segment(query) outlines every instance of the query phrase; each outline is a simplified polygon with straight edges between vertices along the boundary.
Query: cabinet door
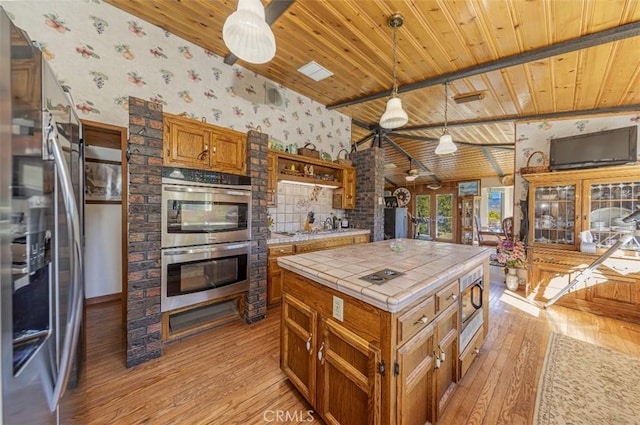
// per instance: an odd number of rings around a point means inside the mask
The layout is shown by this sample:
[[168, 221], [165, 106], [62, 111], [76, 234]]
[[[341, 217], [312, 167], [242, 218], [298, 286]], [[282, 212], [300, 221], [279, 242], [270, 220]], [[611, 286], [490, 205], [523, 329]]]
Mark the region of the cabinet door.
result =
[[277, 164], [278, 160], [277, 155], [269, 151], [267, 165], [268, 169], [267, 190], [266, 197], [267, 195], [267, 206], [275, 206], [277, 198], [277, 190], [278, 168]]
[[582, 227], [584, 230], [589, 229], [599, 250], [603, 252], [611, 246], [625, 234], [632, 232], [636, 227], [634, 223], [625, 223], [621, 220], [640, 207], [640, 178], [631, 179], [627, 176], [623, 178], [616, 178], [585, 180], [583, 184], [583, 198], [584, 202]]
[[246, 169], [245, 153], [246, 147], [246, 136], [241, 133], [229, 130], [218, 129], [213, 135], [213, 141], [211, 165], [215, 170], [225, 172], [240, 174], [246, 174]]
[[203, 169], [209, 168], [210, 160], [209, 156], [210, 152], [211, 134], [206, 128], [196, 122], [192, 123], [171, 117], [164, 117], [164, 122], [163, 143], [164, 147], [163, 152], [164, 165], [174, 165], [179, 167]]
[[435, 402], [436, 420], [439, 419], [455, 389], [456, 383], [458, 380], [458, 314], [459, 306], [457, 302], [450, 306], [436, 319], [437, 339], [437, 345], [434, 350], [434, 357], [440, 361], [436, 360], [435, 379], [436, 383]]
[[433, 389], [434, 385], [434, 325], [429, 325], [418, 333], [397, 351], [397, 356], [399, 368], [399, 375], [397, 381], [397, 424], [402, 425], [432, 424], [435, 420]]
[[558, 248], [575, 250], [579, 244], [578, 237], [581, 225], [580, 214], [580, 183], [576, 181], [566, 181], [560, 184], [552, 183], [532, 184], [530, 188], [529, 201], [529, 246], [553, 246]]
[[316, 397], [316, 358], [314, 354], [317, 352], [316, 345], [316, 312], [307, 305], [288, 294], [284, 294], [282, 301], [281, 339], [280, 366], [285, 374], [311, 405], [315, 407]]
[[355, 169], [345, 169], [343, 172], [343, 209], [355, 209], [355, 194], [356, 186]]
[[317, 407], [320, 414], [327, 424], [337, 425], [379, 424], [380, 418], [380, 393], [381, 387], [378, 369], [380, 358], [380, 350], [365, 340], [342, 326], [332, 319], [327, 318], [321, 320], [320, 328], [321, 334], [320, 344], [317, 350], [318, 368], [318, 396]]
[[279, 304], [281, 300], [283, 285], [283, 273], [281, 268], [277, 262], [277, 258], [273, 258], [268, 260], [267, 287], [267, 302], [268, 306]]

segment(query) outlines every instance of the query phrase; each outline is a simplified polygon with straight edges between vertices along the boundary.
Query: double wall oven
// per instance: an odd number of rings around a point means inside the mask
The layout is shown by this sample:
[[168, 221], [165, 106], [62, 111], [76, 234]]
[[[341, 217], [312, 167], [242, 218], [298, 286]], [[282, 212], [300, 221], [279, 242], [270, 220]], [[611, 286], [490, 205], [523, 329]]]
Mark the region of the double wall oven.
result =
[[164, 167], [162, 182], [162, 226], [161, 243], [162, 249], [161, 308], [164, 313], [246, 291], [249, 287], [249, 274], [251, 246], [251, 186], [250, 177], [205, 171]]

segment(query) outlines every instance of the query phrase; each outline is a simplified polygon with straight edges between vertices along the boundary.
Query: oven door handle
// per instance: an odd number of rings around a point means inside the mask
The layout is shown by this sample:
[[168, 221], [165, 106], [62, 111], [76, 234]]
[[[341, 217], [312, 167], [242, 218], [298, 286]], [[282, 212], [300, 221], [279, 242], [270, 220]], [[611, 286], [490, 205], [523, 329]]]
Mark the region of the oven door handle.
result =
[[[470, 301], [472, 305], [475, 309], [479, 309], [482, 308], [483, 300], [483, 284], [484, 283], [481, 282], [477, 283], [471, 288]], [[476, 303], [474, 297], [475, 289], [476, 287], [480, 289], [479, 294], [479, 298], [478, 303]]]
[[247, 243], [240, 243], [236, 244], [225, 244], [221, 246], [208, 246], [205, 248], [179, 249], [176, 250], [172, 249], [166, 249], [162, 251], [165, 256], [175, 255], [196, 254], [200, 253], [216, 251], [225, 251], [248, 247], [250, 245]]
[[216, 194], [236, 196], [251, 197], [251, 191], [244, 191], [228, 189], [204, 188], [200, 187], [164, 185], [163, 190], [168, 192], [191, 193], [197, 193]]

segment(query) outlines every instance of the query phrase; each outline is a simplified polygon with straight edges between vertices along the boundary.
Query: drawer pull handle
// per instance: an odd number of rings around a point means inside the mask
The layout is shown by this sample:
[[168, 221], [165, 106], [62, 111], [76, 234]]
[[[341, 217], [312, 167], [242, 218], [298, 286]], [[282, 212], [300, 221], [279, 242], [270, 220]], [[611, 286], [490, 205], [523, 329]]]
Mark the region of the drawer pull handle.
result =
[[446, 354], [442, 349], [440, 345], [438, 345], [438, 349], [440, 350], [440, 355], [439, 357], [441, 362], [447, 361], [446, 360]]
[[414, 322], [414, 325], [419, 324], [426, 324], [429, 320], [429, 318], [425, 315], [422, 316], [422, 317]]
[[456, 301], [458, 297], [456, 294], [453, 293], [451, 294], [445, 299], [449, 300]]
[[433, 356], [434, 354], [435, 362], [435, 369], [439, 369], [441, 365], [441, 361], [439, 355], [438, 357], [437, 352], [434, 351]]
[[479, 354], [479, 348], [476, 347], [475, 346], [473, 351], [476, 355]]
[[307, 341], [306, 342], [306, 348], [310, 355], [312, 353], [311, 348], [312, 335], [311, 333]]
[[317, 357], [321, 364], [323, 365], [324, 363], [324, 357], [323, 353], [324, 349], [324, 342], [323, 342], [318, 352]]

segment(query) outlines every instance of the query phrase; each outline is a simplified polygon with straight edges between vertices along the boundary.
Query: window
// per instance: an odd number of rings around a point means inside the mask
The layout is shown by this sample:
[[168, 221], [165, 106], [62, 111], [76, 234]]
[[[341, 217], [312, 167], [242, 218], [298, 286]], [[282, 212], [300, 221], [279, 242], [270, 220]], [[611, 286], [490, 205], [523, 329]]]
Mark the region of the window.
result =
[[488, 227], [493, 229], [497, 228], [501, 228], [502, 219], [504, 218], [504, 209], [505, 193], [503, 188], [489, 188], [487, 191], [487, 223]]
[[430, 226], [431, 208], [431, 195], [418, 195], [416, 198], [416, 228], [415, 232], [416, 238], [420, 238], [420, 236], [430, 236], [431, 232]]
[[453, 194], [448, 193], [446, 194], [440, 194], [436, 195], [436, 233], [435, 237], [438, 239], [451, 240], [453, 239]]

